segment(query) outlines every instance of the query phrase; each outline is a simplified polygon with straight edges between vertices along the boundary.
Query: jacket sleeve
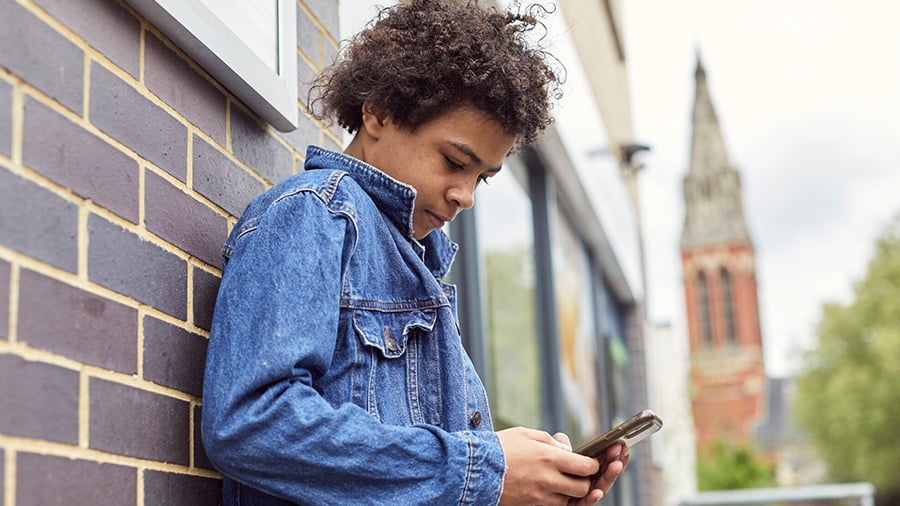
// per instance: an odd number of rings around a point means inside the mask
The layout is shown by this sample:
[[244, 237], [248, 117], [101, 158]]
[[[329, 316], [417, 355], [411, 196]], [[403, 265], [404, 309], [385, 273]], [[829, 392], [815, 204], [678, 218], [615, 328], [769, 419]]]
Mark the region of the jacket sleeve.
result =
[[505, 469], [503, 452], [496, 434], [488, 431], [447, 432], [436, 426], [421, 425], [404, 427], [383, 424], [354, 404], [332, 407], [312, 385], [327, 373], [338, 333], [341, 280], [347, 261], [353, 253], [356, 225], [348, 214], [332, 210], [313, 193], [301, 193], [275, 202], [257, 222], [243, 223], [224, 272], [216, 304], [205, 369], [202, 426], [202, 437], [209, 460], [225, 475], [264, 492], [302, 504], [410, 503], [463, 504], [497, 504]]

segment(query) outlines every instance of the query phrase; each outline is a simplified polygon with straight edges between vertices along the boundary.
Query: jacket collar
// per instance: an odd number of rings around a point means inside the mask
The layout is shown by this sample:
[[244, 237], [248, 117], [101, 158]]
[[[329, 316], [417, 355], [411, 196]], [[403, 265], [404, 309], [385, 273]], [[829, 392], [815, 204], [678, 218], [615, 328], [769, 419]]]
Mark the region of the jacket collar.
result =
[[411, 186], [393, 178], [377, 168], [367, 163], [343, 153], [326, 150], [317, 146], [309, 146], [307, 150], [305, 168], [309, 170], [325, 168], [345, 171], [355, 181], [360, 185], [379, 209], [400, 231], [408, 239], [427, 266], [437, 278], [443, 278], [448, 272], [459, 247], [441, 229], [434, 230], [420, 241], [413, 238], [413, 213], [416, 195], [416, 190]]

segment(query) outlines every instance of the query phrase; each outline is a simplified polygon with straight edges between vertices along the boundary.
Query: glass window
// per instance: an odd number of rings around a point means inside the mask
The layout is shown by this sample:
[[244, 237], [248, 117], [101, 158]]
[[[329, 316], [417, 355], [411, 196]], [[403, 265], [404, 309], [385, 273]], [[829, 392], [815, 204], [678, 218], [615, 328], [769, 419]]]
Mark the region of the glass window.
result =
[[627, 369], [629, 361], [629, 351], [621, 337], [624, 333], [622, 309], [616, 304], [612, 290], [604, 281], [602, 272], [598, 270], [595, 279], [596, 284], [594, 293], [597, 298], [595, 305], [597, 309], [600, 340], [600, 345], [605, 352], [605, 361], [602, 361], [600, 374], [605, 377], [607, 402], [601, 406], [609, 411], [605, 413], [601, 412], [601, 424], [614, 424], [624, 420], [631, 415], [627, 401]]
[[589, 258], [585, 249], [568, 222], [558, 208], [553, 214], [553, 238], [552, 249], [554, 282], [560, 352], [560, 370], [566, 416], [566, 429], [573, 441], [582, 441], [598, 432], [600, 428], [600, 405], [598, 366], [598, 353], [591, 282], [593, 278]]
[[535, 280], [533, 251], [534, 245], [531, 202], [512, 172], [507, 168], [490, 180], [490, 185], [479, 188], [475, 207], [479, 254], [483, 268], [485, 314], [489, 363], [491, 406], [497, 428], [521, 425], [532, 427], [543, 427], [541, 415], [541, 386], [535, 311]]
[[250, 2], [231, 0], [208, 0], [194, 1], [172, 0], [125, 0], [151, 22], [261, 118], [280, 131], [289, 132], [298, 127], [297, 47], [297, 2], [293, 0], [271, 0]]
[[736, 344], [735, 327], [734, 323], [733, 302], [731, 283], [729, 273], [724, 267], [721, 271], [721, 282], [722, 298], [724, 313], [726, 341], [728, 345], [732, 346]]
[[697, 284], [699, 303], [701, 333], [703, 346], [708, 348], [712, 346], [712, 332], [710, 316], [710, 305], [707, 282], [705, 273], [701, 271], [698, 275], [697, 280]]

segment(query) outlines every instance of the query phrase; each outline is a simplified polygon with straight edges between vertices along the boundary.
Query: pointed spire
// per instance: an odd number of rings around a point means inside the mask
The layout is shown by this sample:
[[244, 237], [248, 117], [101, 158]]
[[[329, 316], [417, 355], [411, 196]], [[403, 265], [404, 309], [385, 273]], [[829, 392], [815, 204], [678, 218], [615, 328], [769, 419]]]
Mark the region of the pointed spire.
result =
[[706, 76], [705, 74], [705, 70], [702, 64], [702, 60], [700, 50], [698, 46], [695, 49], [696, 60], [697, 62], [695, 70], [695, 80], [704, 79], [704, 81]]
[[705, 70], [698, 50], [696, 67], [694, 72], [696, 91], [692, 119], [693, 124], [689, 171], [684, 181], [685, 203], [685, 224], [682, 233], [682, 248], [736, 241], [749, 242], [743, 209], [740, 178], [739, 174], [730, 164], [718, 120], [708, 88]]
[[706, 75], [698, 49], [697, 52], [697, 63], [695, 71], [695, 98], [693, 112], [693, 131], [692, 135], [690, 169], [690, 173], [709, 173], [724, 170], [730, 166], [718, 119], [714, 108], [707, 84]]

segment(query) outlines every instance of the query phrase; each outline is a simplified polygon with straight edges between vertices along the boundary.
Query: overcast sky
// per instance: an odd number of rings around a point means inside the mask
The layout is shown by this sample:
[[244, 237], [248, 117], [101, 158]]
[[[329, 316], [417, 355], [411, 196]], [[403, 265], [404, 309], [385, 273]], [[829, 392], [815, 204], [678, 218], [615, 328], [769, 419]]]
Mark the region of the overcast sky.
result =
[[683, 297], [678, 243], [683, 217], [681, 182], [688, 165], [694, 66], [699, 51], [732, 163], [742, 172], [746, 216], [756, 251], [763, 336], [769, 373], [777, 375], [795, 372], [799, 363], [796, 350], [811, 345], [824, 301], [850, 302], [854, 283], [864, 276], [876, 240], [891, 217], [900, 210], [900, 3], [888, 0], [623, 0], [626, 48], [630, 70], [633, 112], [638, 140], [653, 145], [641, 183], [647, 239], [652, 318], [671, 322], [676, 335], [684, 335]]
[[[850, 302], [854, 283], [864, 275], [875, 241], [890, 218], [900, 209], [900, 2], [882, 0], [621, 0], [636, 141], [652, 145], [641, 180], [651, 319], [671, 323], [673, 339], [686, 339], [679, 245], [683, 216], [682, 180], [689, 163], [690, 117], [694, 92], [693, 71], [700, 54], [731, 161], [742, 174], [746, 215], [756, 253], [762, 328], [768, 371], [774, 376], [795, 373], [800, 363], [795, 351], [811, 345], [824, 301]], [[372, 11], [368, 0], [341, 0], [342, 30], [358, 29]], [[585, 96], [570, 90], [567, 97]], [[579, 107], [565, 102], [564, 108]]]

